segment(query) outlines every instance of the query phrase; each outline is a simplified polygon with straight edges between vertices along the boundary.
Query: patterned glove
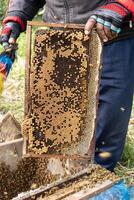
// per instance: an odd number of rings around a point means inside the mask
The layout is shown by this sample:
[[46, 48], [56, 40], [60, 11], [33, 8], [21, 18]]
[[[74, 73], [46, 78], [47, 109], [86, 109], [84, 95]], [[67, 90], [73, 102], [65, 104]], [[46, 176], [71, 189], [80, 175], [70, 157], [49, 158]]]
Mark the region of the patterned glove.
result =
[[125, 7], [118, 3], [115, 3], [111, 2], [106, 5], [102, 6], [95, 11], [94, 13], [90, 18], [90, 19], [94, 19], [96, 22], [101, 24], [107, 27], [114, 32], [117, 33], [121, 32], [122, 22], [123, 24], [124, 19], [125, 19], [130, 16], [130, 13]]
[[24, 31], [26, 27], [26, 24], [18, 17], [14, 17], [8, 16], [10, 17], [6, 17], [3, 22], [3, 26], [4, 24], [0, 37], [0, 43], [5, 47], [9, 45], [10, 44], [14, 44], [22, 31]]

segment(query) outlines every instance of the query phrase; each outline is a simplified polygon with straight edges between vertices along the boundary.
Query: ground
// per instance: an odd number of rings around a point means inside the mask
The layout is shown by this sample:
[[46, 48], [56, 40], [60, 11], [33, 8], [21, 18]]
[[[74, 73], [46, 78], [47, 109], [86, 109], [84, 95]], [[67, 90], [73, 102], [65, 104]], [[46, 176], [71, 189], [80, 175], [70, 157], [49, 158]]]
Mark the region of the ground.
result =
[[[2, 116], [9, 111], [14, 114], [14, 115], [20, 123], [23, 121], [24, 105], [24, 85], [25, 65], [25, 34], [22, 34], [18, 41], [19, 45], [19, 49], [17, 53], [17, 57], [16, 62], [15, 62], [11, 72], [5, 84], [5, 88], [3, 92], [2, 96], [0, 96], [0, 116]], [[122, 159], [120, 163], [118, 165], [116, 169], [116, 173], [122, 177], [122, 176], [126, 176], [128, 177], [127, 182], [128, 180], [130, 184], [134, 179], [134, 129], [134, 125], [130, 125], [129, 128], [128, 135]], [[132, 118], [134, 118], [134, 106], [133, 104]]]

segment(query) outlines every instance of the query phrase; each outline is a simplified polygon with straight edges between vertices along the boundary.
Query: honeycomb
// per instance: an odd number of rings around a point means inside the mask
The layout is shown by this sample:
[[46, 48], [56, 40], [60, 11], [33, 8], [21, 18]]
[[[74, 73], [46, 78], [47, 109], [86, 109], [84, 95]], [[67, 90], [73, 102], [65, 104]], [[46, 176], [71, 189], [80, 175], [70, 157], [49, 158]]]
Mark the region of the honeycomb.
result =
[[30, 97], [30, 104], [28, 113], [30, 114], [23, 123], [23, 133], [28, 139], [28, 151], [38, 154], [59, 154], [80, 155], [82, 156], [88, 153], [91, 149], [95, 127], [97, 98], [99, 74], [100, 59], [99, 55], [100, 43], [97, 33], [94, 33], [90, 36], [86, 36], [83, 29], [66, 29], [62, 30], [54, 29], [38, 29], [35, 34], [33, 58], [32, 59], [32, 65], [30, 69], [29, 79], [30, 89], [29, 93]]

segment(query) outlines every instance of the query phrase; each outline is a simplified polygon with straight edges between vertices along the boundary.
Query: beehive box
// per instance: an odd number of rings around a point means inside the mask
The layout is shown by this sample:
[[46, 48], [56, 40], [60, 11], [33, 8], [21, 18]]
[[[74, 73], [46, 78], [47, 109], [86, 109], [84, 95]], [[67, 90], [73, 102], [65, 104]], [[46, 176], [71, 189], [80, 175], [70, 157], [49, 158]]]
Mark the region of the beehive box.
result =
[[[34, 154], [57, 155], [68, 155], [73, 157], [75, 156], [92, 158], [94, 149], [94, 139], [96, 116], [98, 97], [99, 69], [100, 71], [100, 53], [101, 47], [98, 35], [94, 32], [89, 36], [84, 35], [84, 26], [80, 25], [51, 24], [47, 24], [35, 22], [28, 22], [28, 31], [27, 38], [28, 43], [26, 68], [27, 66], [26, 77], [25, 120], [23, 124], [23, 133], [26, 139], [26, 151]], [[32, 33], [32, 29], [34, 25], [40, 27], [33, 35]], [[33, 36], [34, 43], [32, 48], [31, 36]], [[48, 29], [43, 29], [44, 25], [50, 28]]]
[[[90, 165], [89, 167], [74, 175], [70, 178], [71, 177], [68, 177], [63, 180], [59, 180], [51, 184], [47, 185], [47, 184], [43, 185], [40, 187], [36, 188], [37, 184], [33, 184], [30, 190], [26, 192], [21, 193], [16, 197], [12, 199], [14, 200], [34, 200], [32, 199], [41, 200], [85, 200], [89, 200], [89, 198], [94, 197], [110, 188], [115, 184], [119, 182], [119, 178], [113, 173], [109, 172], [108, 170], [104, 169], [97, 165]], [[116, 191], [118, 194], [118, 190], [116, 187]]]
[[[57, 177], [52, 175], [50, 171], [48, 170], [47, 165], [48, 160], [40, 158], [27, 157], [19, 161], [16, 169], [12, 171], [6, 164], [0, 163], [0, 200], [11, 200], [13, 197], [13, 200], [34, 200], [32, 199], [41, 200], [59, 200], [63, 199], [70, 200], [83, 200], [91, 198], [89, 197], [94, 197], [104, 191], [104, 196], [107, 189], [115, 185], [115, 191], [112, 188], [110, 194], [108, 191], [108, 197], [114, 197], [115, 193], [121, 196], [125, 194], [126, 188], [121, 184], [119, 184], [118, 188], [115, 184], [119, 181], [119, 178], [114, 174], [105, 169], [101, 168], [100, 166], [91, 164], [86, 168], [77, 173], [73, 173], [71, 176], [67, 174], [60, 177], [60, 180], [57, 175]], [[51, 181], [53, 176], [53, 182]], [[115, 199], [120, 199], [119, 197]], [[122, 195], [122, 191], [124, 191]]]

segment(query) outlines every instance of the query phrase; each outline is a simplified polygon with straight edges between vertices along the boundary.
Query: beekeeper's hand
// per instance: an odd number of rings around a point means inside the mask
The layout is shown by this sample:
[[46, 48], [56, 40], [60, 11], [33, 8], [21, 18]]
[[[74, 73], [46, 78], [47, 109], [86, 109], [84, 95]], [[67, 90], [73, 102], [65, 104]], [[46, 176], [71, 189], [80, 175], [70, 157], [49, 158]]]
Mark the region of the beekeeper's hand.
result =
[[87, 22], [85, 26], [85, 34], [90, 34], [94, 26], [95, 27], [96, 27], [98, 33], [103, 42], [107, 42], [107, 41], [112, 39], [118, 35], [121, 31], [123, 23], [126, 18], [130, 19], [131, 17], [131, 12], [123, 5], [115, 1], [111, 2], [109, 0], [109, 3], [103, 6], [102, 6], [95, 10]]
[[18, 37], [19, 37], [20, 33], [24, 31], [26, 27], [25, 23], [18, 17], [10, 17], [10, 16], [6, 18], [3, 21], [3, 28], [1, 32], [0, 39], [0, 43], [5, 47], [11, 44], [15, 44]]

